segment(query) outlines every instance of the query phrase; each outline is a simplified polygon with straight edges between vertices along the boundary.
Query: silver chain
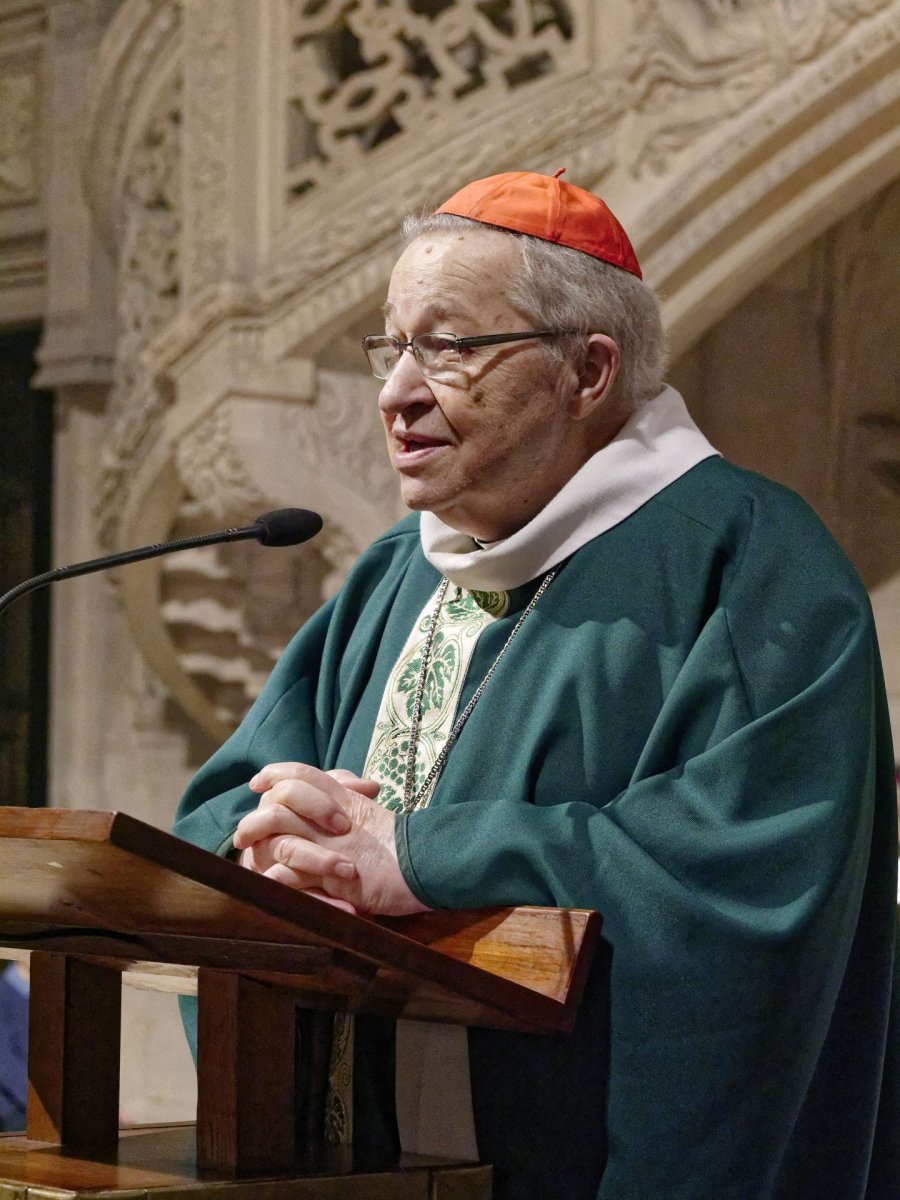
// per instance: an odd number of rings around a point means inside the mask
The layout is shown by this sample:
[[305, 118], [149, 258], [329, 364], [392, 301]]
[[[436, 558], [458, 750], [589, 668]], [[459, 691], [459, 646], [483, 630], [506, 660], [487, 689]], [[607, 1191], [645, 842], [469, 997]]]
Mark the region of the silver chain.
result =
[[432, 784], [438, 777], [453, 746], [504, 655], [515, 637], [556, 574], [555, 567], [544, 578], [468, 703], [450, 731], [446, 741], [419, 790], [413, 795], [419, 733], [423, 714], [423, 699], [431, 651], [442, 607], [450, 581], [444, 578], [440, 586], [422, 650], [422, 662], [417, 681], [409, 739], [404, 787], [403, 812], [410, 812], [420, 807]]

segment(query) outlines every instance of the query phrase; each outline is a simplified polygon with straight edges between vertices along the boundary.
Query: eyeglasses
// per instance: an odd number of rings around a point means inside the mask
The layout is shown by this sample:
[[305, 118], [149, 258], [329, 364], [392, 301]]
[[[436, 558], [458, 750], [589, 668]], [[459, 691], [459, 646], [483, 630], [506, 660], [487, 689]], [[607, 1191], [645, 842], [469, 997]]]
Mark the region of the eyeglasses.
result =
[[407, 341], [385, 335], [367, 335], [361, 341], [371, 369], [376, 378], [387, 380], [405, 351], [411, 350], [422, 372], [427, 378], [438, 381], [458, 376], [463, 364], [462, 351], [471, 348], [490, 346], [531, 339], [572, 335], [575, 330], [544, 330], [463, 337], [440, 333], [417, 335]]

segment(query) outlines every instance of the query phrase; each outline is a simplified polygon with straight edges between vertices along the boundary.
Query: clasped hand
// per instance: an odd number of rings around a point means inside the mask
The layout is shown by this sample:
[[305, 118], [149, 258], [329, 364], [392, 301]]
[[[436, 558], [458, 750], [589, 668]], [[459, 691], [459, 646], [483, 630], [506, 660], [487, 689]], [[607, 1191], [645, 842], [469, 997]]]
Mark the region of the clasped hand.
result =
[[395, 814], [374, 802], [380, 785], [340, 769], [326, 772], [299, 762], [268, 764], [249, 783], [250, 788], [261, 795], [258, 807], [239, 822], [233, 839], [242, 865], [292, 887], [303, 890], [348, 911], [388, 915], [402, 915], [427, 910], [409, 889], [400, 870], [395, 845]]

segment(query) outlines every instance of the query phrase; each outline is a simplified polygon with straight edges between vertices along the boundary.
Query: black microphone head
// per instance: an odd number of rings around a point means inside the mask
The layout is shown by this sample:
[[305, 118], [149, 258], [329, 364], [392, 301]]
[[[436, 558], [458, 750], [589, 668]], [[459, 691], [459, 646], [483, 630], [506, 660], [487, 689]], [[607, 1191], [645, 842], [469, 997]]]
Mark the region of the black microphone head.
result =
[[263, 514], [256, 519], [253, 526], [258, 528], [257, 539], [264, 546], [288, 546], [302, 543], [310, 539], [320, 531], [323, 525], [322, 517], [313, 511], [297, 508], [285, 508]]

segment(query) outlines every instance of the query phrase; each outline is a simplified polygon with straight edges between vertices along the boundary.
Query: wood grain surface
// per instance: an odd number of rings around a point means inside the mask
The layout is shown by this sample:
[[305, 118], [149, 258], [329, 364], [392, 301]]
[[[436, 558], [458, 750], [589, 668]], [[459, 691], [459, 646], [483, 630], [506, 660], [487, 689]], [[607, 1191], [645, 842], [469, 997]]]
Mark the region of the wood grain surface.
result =
[[0, 944], [65, 951], [127, 963], [139, 961], [228, 968], [291, 985], [300, 1004], [553, 1033], [571, 1028], [600, 928], [600, 915], [586, 911], [527, 908], [431, 913], [402, 919], [377, 921], [353, 915], [249, 871], [121, 813], [0, 808]]

